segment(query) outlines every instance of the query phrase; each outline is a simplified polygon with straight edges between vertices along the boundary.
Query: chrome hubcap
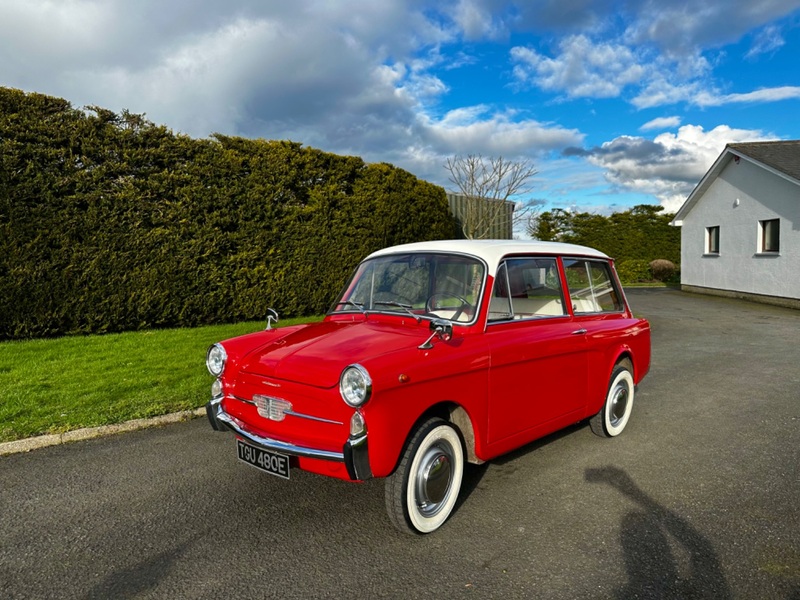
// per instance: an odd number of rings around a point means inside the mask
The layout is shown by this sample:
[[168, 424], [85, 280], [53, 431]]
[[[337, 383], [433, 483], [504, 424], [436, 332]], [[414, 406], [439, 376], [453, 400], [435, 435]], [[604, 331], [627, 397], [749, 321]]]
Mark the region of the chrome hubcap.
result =
[[420, 467], [416, 474], [415, 489], [415, 495], [418, 507], [421, 513], [426, 517], [434, 515], [441, 509], [443, 501], [447, 498], [451, 486], [452, 476], [453, 453], [452, 449], [448, 443], [441, 441], [427, 449], [420, 463]]
[[612, 427], [617, 427], [623, 419], [625, 415], [629, 398], [629, 391], [627, 385], [620, 384], [614, 390], [609, 411], [609, 421]]

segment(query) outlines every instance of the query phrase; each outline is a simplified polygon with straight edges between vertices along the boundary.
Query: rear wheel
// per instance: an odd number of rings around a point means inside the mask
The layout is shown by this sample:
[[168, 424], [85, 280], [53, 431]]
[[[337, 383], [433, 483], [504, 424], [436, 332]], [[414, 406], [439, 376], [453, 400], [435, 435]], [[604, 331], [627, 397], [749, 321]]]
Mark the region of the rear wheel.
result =
[[602, 437], [615, 437], [622, 433], [629, 419], [633, 405], [635, 390], [634, 380], [632, 374], [632, 366], [629, 360], [623, 360], [614, 367], [611, 377], [606, 399], [603, 408], [595, 416], [590, 419], [590, 426], [593, 432]]
[[385, 495], [388, 515], [394, 526], [403, 532], [412, 533], [430, 533], [439, 528], [450, 515], [454, 507], [460, 490], [464, 467], [464, 455], [460, 436], [452, 424], [435, 417], [423, 423], [414, 431], [395, 472], [386, 479]]

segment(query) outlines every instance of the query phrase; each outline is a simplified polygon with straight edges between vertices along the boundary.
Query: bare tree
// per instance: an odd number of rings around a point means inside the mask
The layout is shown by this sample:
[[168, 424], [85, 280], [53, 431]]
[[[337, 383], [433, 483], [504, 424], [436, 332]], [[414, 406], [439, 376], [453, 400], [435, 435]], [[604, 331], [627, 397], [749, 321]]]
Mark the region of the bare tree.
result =
[[512, 197], [518, 197], [529, 193], [532, 188], [531, 179], [537, 172], [530, 160], [506, 160], [502, 156], [485, 158], [479, 155], [449, 157], [444, 165], [450, 175], [449, 179], [464, 200], [458, 211], [464, 236], [471, 239], [492, 237], [496, 231], [506, 229], [513, 230], [514, 225], [527, 220], [534, 209], [535, 202], [513, 201]]

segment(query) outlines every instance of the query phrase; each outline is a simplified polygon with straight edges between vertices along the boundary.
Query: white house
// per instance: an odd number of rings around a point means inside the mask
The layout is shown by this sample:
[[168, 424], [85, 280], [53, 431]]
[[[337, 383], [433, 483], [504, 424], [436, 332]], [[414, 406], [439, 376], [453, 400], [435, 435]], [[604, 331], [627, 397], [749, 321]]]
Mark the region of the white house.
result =
[[681, 227], [681, 288], [689, 291], [737, 297], [800, 308], [800, 140], [729, 144], [699, 183], [676, 214], [672, 224]]

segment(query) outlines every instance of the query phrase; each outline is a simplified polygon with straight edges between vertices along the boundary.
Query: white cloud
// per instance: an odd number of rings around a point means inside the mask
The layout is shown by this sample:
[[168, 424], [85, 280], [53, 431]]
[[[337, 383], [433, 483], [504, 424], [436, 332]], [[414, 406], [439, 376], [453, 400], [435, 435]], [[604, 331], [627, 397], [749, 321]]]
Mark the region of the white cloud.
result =
[[800, 98], [800, 86], [785, 86], [755, 90], [751, 92], [741, 93], [722, 94], [712, 86], [704, 86], [699, 81], [676, 85], [661, 80], [652, 83], [643, 89], [631, 102], [636, 108], [643, 109], [673, 104], [684, 103], [700, 107], [709, 107], [722, 106], [730, 104], [745, 104], [768, 103]]
[[493, 6], [487, 6], [478, 0], [458, 0], [455, 5], [450, 11], [454, 22], [463, 33], [464, 37], [469, 40], [474, 40], [486, 38], [491, 39], [498, 39], [508, 35], [503, 19], [496, 16], [496, 12], [492, 13]]
[[511, 49], [511, 56], [514, 63], [514, 76], [521, 83], [533, 83], [545, 90], [565, 93], [570, 97], [586, 97], [605, 98], [619, 96], [624, 87], [640, 82], [645, 74], [645, 70], [629, 47], [617, 44], [592, 42], [587, 36], [577, 35], [564, 38], [559, 45], [559, 55], [554, 58], [547, 57], [530, 48], [524, 47], [515, 47]]
[[[630, 103], [640, 109], [684, 102], [700, 106], [716, 106], [729, 103], [764, 102], [796, 97], [792, 88], [777, 88], [742, 94], [721, 94], [711, 78], [719, 47], [735, 42], [755, 27], [763, 26], [745, 57], [750, 58], [775, 51], [785, 44], [780, 27], [771, 21], [784, 17], [800, 8], [800, 0], [788, 2], [769, 0], [754, 3], [737, 0], [721, 4], [690, 5], [676, 0], [661, 0], [619, 7], [617, 19], [596, 20], [594, 29], [559, 38], [555, 52], [549, 54], [529, 46], [517, 46], [511, 50], [514, 79], [524, 85], [533, 85], [545, 91], [565, 94], [569, 98], [612, 98], [624, 96], [626, 89], [635, 91]], [[626, 23], [622, 32], [614, 28], [614, 22]], [[585, 20], [577, 17], [570, 23], [575, 26]]]
[[700, 94], [692, 100], [696, 104], [703, 107], [712, 106], [719, 106], [727, 104], [740, 103], [754, 103], [775, 102], [790, 99], [796, 99], [800, 98], [800, 87], [796, 86], [781, 86], [783, 87], [761, 89], [746, 93], [736, 93], [723, 95], [719, 95], [711, 93], [704, 94]]
[[647, 131], [661, 129], [670, 129], [678, 126], [681, 122], [681, 118], [677, 116], [672, 116], [668, 117], [662, 117], [654, 119], [640, 126], [640, 131]]
[[114, 16], [110, 6], [86, 1], [59, 2], [44, 0], [31, 0], [27, 2], [6, 2], [0, 6], [0, 54], [3, 58], [0, 73], [4, 80], [36, 85], [41, 79], [83, 60], [100, 44], [105, 44], [109, 41], [106, 32], [113, 28]]
[[[328, 31], [316, 31], [316, 47], [308, 45], [303, 31], [288, 30], [273, 21], [240, 19], [205, 34], [196, 36], [167, 51], [156, 62], [137, 70], [123, 68], [74, 70], [70, 75], [70, 85], [77, 89], [92, 88], [106, 99], [105, 104], [141, 111], [180, 130], [202, 137], [214, 131], [240, 132], [264, 118], [281, 124], [290, 131], [305, 120], [313, 120], [324, 114], [326, 108], [334, 108], [352, 98], [352, 89], [371, 93], [395, 82], [384, 80], [382, 69], [374, 68], [368, 57], [348, 45], [347, 39]], [[394, 94], [394, 87], [390, 87], [388, 95]]]
[[455, 155], [478, 154], [489, 156], [502, 156], [511, 160], [523, 157], [545, 158], [550, 152], [559, 150], [564, 147], [583, 143], [584, 137], [579, 131], [529, 119], [516, 119], [513, 113], [495, 113], [487, 106], [482, 105], [453, 110], [438, 118], [420, 115], [413, 135], [402, 138], [409, 143], [402, 154], [396, 156], [393, 162], [431, 181], [448, 187], [447, 179], [442, 167], [447, 157]]
[[627, 89], [635, 90], [635, 95], [630, 101], [636, 108], [646, 108], [690, 100], [706, 87], [704, 80], [710, 70], [709, 62], [698, 53], [678, 59], [656, 53], [651, 48], [631, 46], [614, 40], [597, 42], [584, 35], [564, 37], [560, 42], [557, 55], [551, 58], [529, 47], [515, 47], [510, 51], [515, 81], [523, 85], [534, 85], [542, 90], [565, 94], [570, 98], [614, 98], [624, 96]]
[[662, 78], [658, 78], [647, 84], [635, 97], [631, 99], [631, 104], [639, 109], [643, 109], [690, 101], [695, 97], [702, 93], [707, 93], [701, 83], [697, 82], [693, 82], [675, 85]]
[[621, 189], [655, 196], [668, 211], [674, 211], [679, 208], [728, 143], [775, 139], [757, 130], [735, 129], [722, 124], [709, 131], [695, 125], [686, 125], [679, 128], [677, 133], [663, 133], [650, 140], [640, 137], [622, 136], [583, 153], [590, 162], [604, 169], [608, 182]]
[[[231, 125], [255, 112], [249, 120], [257, 123], [269, 112], [269, 121], [286, 122], [310, 108], [348, 96], [369, 95], [376, 72], [385, 65], [408, 64], [421, 48], [451, 39], [455, 35], [404, 2], [298, 0], [290, 3], [263, 3], [250, 0], [174, 0], [166, 4], [150, 0], [131, 3], [120, 0], [79, 1], [81, 0], [0, 2], [0, 81], [5, 85], [63, 96], [79, 104], [99, 104], [117, 110], [125, 107], [198, 136], [212, 132], [201, 127]], [[430, 95], [436, 86], [435, 78], [416, 73], [406, 81], [407, 91]]]
[[656, 47], [674, 60], [695, 55], [698, 48], [718, 47], [725, 44], [738, 42], [748, 32], [791, 14], [800, 8], [800, 0], [734, 0], [700, 3], [683, 0], [644, 0], [633, 2], [616, 2], [605, 0], [470, 0], [469, 4], [477, 11], [491, 14], [495, 22], [512, 31], [524, 30], [551, 35], [569, 35], [577, 33], [596, 35], [601, 32], [615, 31], [621, 27], [628, 43], [639, 46], [647, 45]]
[[679, 61], [685, 58], [693, 59], [701, 48], [717, 47], [740, 40], [747, 32], [790, 14], [800, 8], [800, 0], [731, 0], [724, 2], [691, 3], [680, 0], [650, 0], [636, 4], [635, 16], [631, 19], [626, 31], [626, 38], [633, 44], [656, 44], [667, 56]]
[[424, 119], [422, 126], [424, 139], [441, 154], [446, 155], [454, 153], [470, 154], [502, 155], [511, 157], [534, 154], [540, 154], [582, 142], [584, 136], [576, 130], [530, 120], [514, 120], [505, 114], [486, 114], [486, 107], [474, 107], [449, 112], [441, 120]]
[[778, 26], [774, 25], [769, 25], [761, 30], [756, 36], [750, 49], [744, 57], [748, 59], [754, 59], [763, 54], [769, 54], [773, 53], [784, 45], [785, 41]]

